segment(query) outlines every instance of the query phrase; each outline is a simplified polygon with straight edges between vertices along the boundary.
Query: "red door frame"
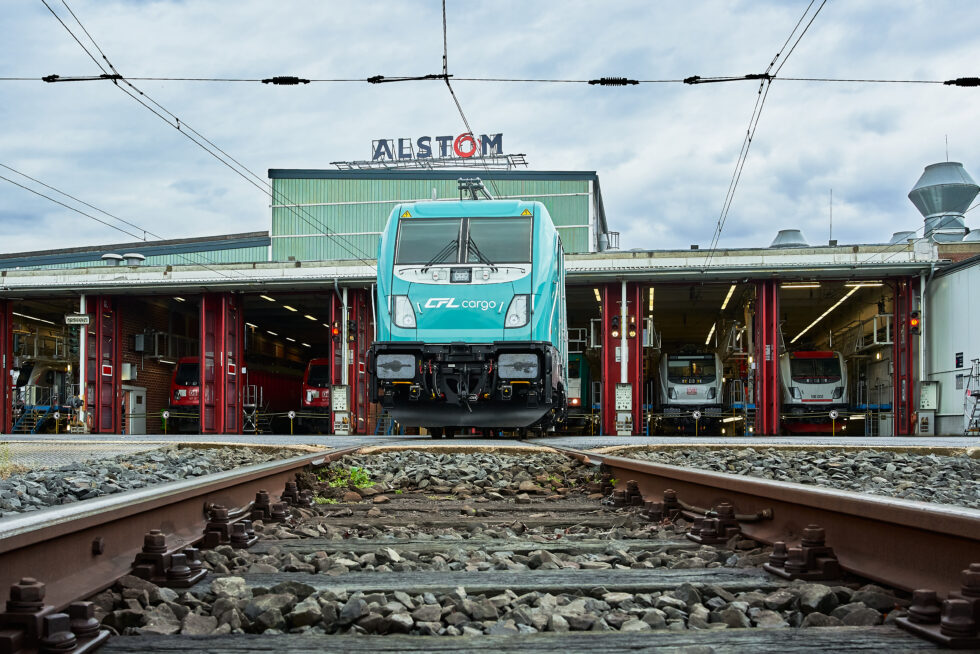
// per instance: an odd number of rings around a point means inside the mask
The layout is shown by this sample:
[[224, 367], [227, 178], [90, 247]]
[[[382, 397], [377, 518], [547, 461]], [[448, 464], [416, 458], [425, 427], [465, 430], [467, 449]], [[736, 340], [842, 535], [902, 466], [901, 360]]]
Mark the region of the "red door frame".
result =
[[90, 325], [85, 330], [87, 340], [86, 357], [86, 411], [90, 417], [90, 433], [120, 433], [121, 421], [120, 411], [121, 387], [121, 373], [120, 366], [122, 359], [121, 326], [122, 320], [115, 298], [108, 296], [90, 296], [86, 311], [92, 317]]
[[2, 391], [0, 391], [0, 433], [10, 433], [12, 428], [12, 395], [11, 391], [12, 383], [10, 372], [13, 366], [13, 336], [12, 313], [12, 302], [7, 300], [0, 300], [0, 382], [2, 382]]
[[199, 314], [200, 344], [199, 358], [200, 364], [200, 433], [238, 433], [241, 429], [242, 402], [240, 369], [243, 358], [244, 324], [241, 297], [229, 293], [216, 293], [201, 295]]
[[[602, 339], [601, 360], [602, 364], [601, 391], [601, 433], [609, 435], [616, 433], [615, 389], [621, 378], [620, 365], [615, 356], [616, 348], [621, 347], [621, 337], [613, 338], [611, 326], [613, 317], [621, 315], [622, 289], [622, 282], [606, 283], [601, 287], [602, 309]], [[642, 319], [642, 295], [643, 287], [639, 284], [629, 282], [626, 286], [627, 316], [627, 324], [619, 327], [624, 330], [628, 328], [630, 316], [635, 320], [636, 335], [632, 338], [627, 337], [627, 381], [633, 385], [632, 411], [633, 419], [633, 434], [639, 434], [642, 430], [643, 384]]]
[[913, 433], [913, 388], [914, 384], [913, 363], [913, 348], [909, 320], [916, 288], [912, 277], [905, 277], [895, 280], [894, 295], [894, 307], [895, 335], [893, 347], [893, 399], [894, 433], [897, 436], [909, 435]]
[[779, 378], [779, 353], [780, 340], [779, 325], [779, 296], [780, 288], [778, 280], [765, 280], [756, 283], [756, 298], [754, 318], [755, 351], [754, 358], [756, 364], [755, 379], [755, 423], [754, 428], [756, 436], [778, 435], [780, 427], [781, 393]]

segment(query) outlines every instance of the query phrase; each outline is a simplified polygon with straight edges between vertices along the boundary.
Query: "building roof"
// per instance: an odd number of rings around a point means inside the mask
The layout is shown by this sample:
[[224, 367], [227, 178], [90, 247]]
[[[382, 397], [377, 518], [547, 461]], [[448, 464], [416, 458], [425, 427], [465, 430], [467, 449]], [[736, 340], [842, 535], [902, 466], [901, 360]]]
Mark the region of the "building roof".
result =
[[26, 252], [0, 254], [0, 268], [12, 268], [30, 266], [47, 266], [96, 261], [105, 253], [123, 254], [130, 252], [137, 252], [146, 256], [162, 256], [216, 251], [255, 247], [267, 247], [272, 243], [268, 232], [258, 231], [235, 234], [164, 240], [145, 241]]

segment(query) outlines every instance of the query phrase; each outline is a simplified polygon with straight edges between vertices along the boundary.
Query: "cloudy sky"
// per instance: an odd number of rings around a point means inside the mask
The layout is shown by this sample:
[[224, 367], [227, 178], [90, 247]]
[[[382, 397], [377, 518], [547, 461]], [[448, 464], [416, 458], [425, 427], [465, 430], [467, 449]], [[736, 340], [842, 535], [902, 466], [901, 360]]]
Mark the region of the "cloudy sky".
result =
[[[927, 164], [947, 159], [961, 161], [976, 179], [980, 174], [979, 89], [937, 85], [824, 83], [776, 80], [772, 86], [720, 243], [726, 247], [767, 246], [779, 228], [800, 227], [812, 244], [829, 239], [829, 194], [833, 188], [833, 237], [843, 242], [885, 242], [894, 230], [919, 228], [923, 221], [905, 196]], [[475, 133], [504, 133], [504, 151], [525, 153], [534, 170], [594, 170], [598, 172], [611, 229], [621, 231], [624, 247], [671, 248], [710, 243], [758, 92], [758, 81], [703, 85], [659, 84], [605, 88], [587, 85], [458, 81], [453, 85]], [[442, 55], [441, 6], [437, 0], [175, 1], [67, 0], [116, 68], [125, 76], [255, 78], [283, 75], [335, 79], [439, 73]], [[167, 238], [269, 229], [269, 198], [108, 82], [0, 81], [0, 162]], [[604, 76], [663, 79], [762, 72], [790, 34], [810, 0], [637, 1], [448, 0], [449, 69], [457, 77], [588, 79]], [[331, 161], [368, 159], [372, 139], [461, 133], [465, 129], [443, 82], [418, 82], [378, 85], [356, 82], [277, 87], [261, 83], [135, 82], [147, 94], [264, 179], [268, 168], [330, 168]], [[782, 70], [780, 76], [941, 80], [978, 74], [980, 6], [975, 0], [829, 0]], [[0, 77], [93, 75], [101, 72], [40, 1], [6, 2], [0, 28]], [[131, 238], [0, 180], [0, 253], [127, 241]], [[83, 37], [61, 0], [47, 0], [53, 9]], [[0, 167], [1, 175], [50, 194], [41, 187]], [[978, 228], [979, 211], [968, 214], [967, 225]]]

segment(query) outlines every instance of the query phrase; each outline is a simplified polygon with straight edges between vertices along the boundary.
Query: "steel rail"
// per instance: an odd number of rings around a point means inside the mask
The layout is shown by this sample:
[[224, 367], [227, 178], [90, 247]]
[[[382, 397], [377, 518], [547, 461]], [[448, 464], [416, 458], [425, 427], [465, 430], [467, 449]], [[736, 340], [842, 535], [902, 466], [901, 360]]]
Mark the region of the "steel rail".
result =
[[90, 596], [112, 585], [120, 577], [129, 573], [137, 553], [141, 551], [145, 533], [158, 528], [167, 536], [168, 550], [191, 545], [202, 538], [208, 518], [205, 509], [207, 504], [220, 504], [233, 510], [248, 505], [259, 490], [266, 489], [275, 497], [306, 466], [319, 466], [357, 450], [358, 446], [311, 454], [225, 471], [204, 477], [161, 484], [0, 519], [0, 594], [23, 577], [33, 577], [46, 584], [45, 603], [62, 610], [70, 603]]
[[769, 544], [778, 541], [797, 544], [805, 527], [814, 523], [826, 529], [826, 544], [834, 549], [842, 568], [856, 575], [908, 591], [927, 588], [944, 595], [960, 590], [961, 571], [980, 560], [980, 510], [887, 497], [661, 464], [561, 447], [552, 447], [583, 462], [608, 466], [619, 488], [624, 488], [627, 480], [635, 480], [645, 500], [660, 501], [664, 490], [673, 489], [684, 503], [710, 507], [727, 500], [742, 514], [750, 514], [767, 509], [772, 509], [772, 520], [739, 523], [745, 537]]

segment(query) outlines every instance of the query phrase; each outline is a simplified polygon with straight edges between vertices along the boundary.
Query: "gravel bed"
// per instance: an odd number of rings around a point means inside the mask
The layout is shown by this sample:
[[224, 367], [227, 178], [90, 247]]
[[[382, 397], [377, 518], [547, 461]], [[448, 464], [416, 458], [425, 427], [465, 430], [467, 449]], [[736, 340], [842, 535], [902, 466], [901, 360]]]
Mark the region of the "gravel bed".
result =
[[752, 591], [733, 593], [718, 586], [682, 584], [672, 591], [645, 593], [610, 592], [600, 587], [576, 595], [531, 592], [519, 595], [510, 590], [490, 595], [469, 595], [463, 586], [447, 593], [354, 592], [338, 589], [316, 591], [312, 586], [296, 581], [286, 581], [269, 588], [248, 586], [242, 577], [229, 576], [212, 579], [209, 592], [198, 595], [159, 587], [136, 577], [126, 576], [115, 587], [94, 597], [96, 617], [122, 634], [178, 634], [197, 635], [239, 633], [385, 634], [399, 633], [454, 636], [579, 631], [672, 631], [739, 628], [774, 628], [877, 625], [904, 614], [904, 601], [874, 584], [856, 588], [800, 582], [771, 592]]
[[205, 448], [169, 446], [152, 451], [119, 456], [107, 459], [73, 464], [15, 475], [0, 481], [0, 518], [49, 507], [131, 490], [157, 484], [206, 475], [241, 467], [296, 456], [298, 452], [288, 449], [267, 450], [238, 447]]
[[365, 473], [376, 488], [383, 490], [423, 490], [435, 493], [452, 493], [456, 495], [479, 495], [517, 491], [535, 493], [542, 489], [555, 491], [560, 488], [580, 490], [593, 481], [598, 481], [598, 469], [556, 453], [538, 452], [511, 454], [471, 452], [461, 453], [442, 453], [427, 451], [399, 450], [366, 455], [348, 455], [330, 464], [330, 471], [342, 472], [357, 468]]
[[980, 460], [965, 456], [923, 455], [888, 451], [835, 449], [815, 451], [786, 450], [773, 448], [759, 449], [749, 447], [729, 450], [699, 449], [652, 451], [623, 450], [620, 455], [659, 463], [698, 468], [727, 473], [841, 489], [935, 503], [980, 508]]
[[[745, 568], [758, 566], [767, 561], [771, 550], [747, 539], [733, 538], [729, 546], [670, 547], [670, 538], [678, 539], [673, 529], [654, 525], [633, 529], [620, 528], [606, 529], [577, 528], [569, 535], [566, 529], [523, 529], [516, 527], [493, 528], [476, 524], [469, 529], [440, 529], [431, 531], [403, 528], [387, 531], [366, 527], [357, 531], [333, 529], [321, 524], [319, 529], [310, 525], [289, 529], [293, 533], [340, 542], [352, 537], [377, 540], [376, 549], [367, 552], [314, 550], [299, 553], [274, 546], [260, 554], [224, 546], [201, 554], [205, 568], [220, 574], [297, 572], [314, 574], [339, 575], [353, 572], [462, 571], [472, 572], [577, 569], [586, 570], [627, 569], [682, 569], [732, 567]], [[432, 552], [407, 550], [392, 542], [399, 537], [408, 540], [456, 543], [458, 547]], [[553, 552], [549, 548], [518, 552], [499, 549], [499, 542], [553, 544], [560, 540], [565, 551]], [[576, 551], [575, 543], [586, 540], [614, 541], [602, 551]], [[467, 541], [495, 543], [497, 551], [487, 552], [467, 546]], [[664, 541], [664, 547], [649, 548], [649, 540]], [[629, 540], [644, 540], [644, 546], [632, 547]], [[264, 525], [258, 523], [253, 526], [261, 533]]]

